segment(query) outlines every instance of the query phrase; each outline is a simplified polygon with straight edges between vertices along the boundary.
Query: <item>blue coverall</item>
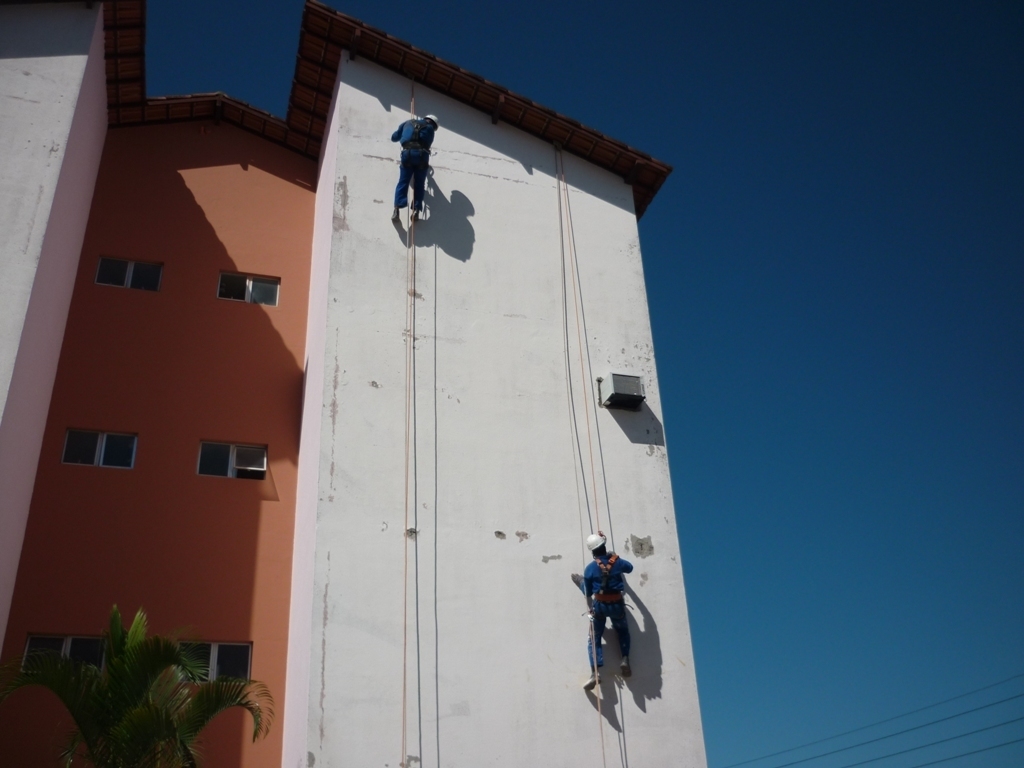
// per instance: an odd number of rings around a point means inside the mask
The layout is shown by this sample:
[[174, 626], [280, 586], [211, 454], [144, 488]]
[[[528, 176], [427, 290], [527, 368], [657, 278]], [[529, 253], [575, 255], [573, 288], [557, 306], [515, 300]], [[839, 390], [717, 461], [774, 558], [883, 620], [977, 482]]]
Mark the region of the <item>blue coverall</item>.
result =
[[[434, 139], [435, 129], [430, 122], [423, 120], [409, 120], [400, 125], [391, 138], [392, 142], [401, 142], [403, 149], [401, 156], [400, 177], [396, 188], [394, 206], [401, 209], [408, 205], [408, 187], [411, 179], [414, 190], [414, 210], [418, 211], [422, 210], [426, 177], [429, 165], [430, 147]], [[418, 142], [413, 143], [415, 124], [419, 124], [419, 133]]]
[[[624, 602], [620, 599], [616, 602], [603, 602], [595, 599], [592, 604], [593, 626], [593, 642], [596, 642], [596, 667], [603, 666], [602, 638], [606, 625], [606, 619], [610, 619], [612, 627], [616, 632], [622, 656], [627, 657], [630, 651], [630, 636], [626, 619]], [[597, 558], [586, 567], [580, 588], [589, 597], [601, 591], [602, 573], [597, 561], [607, 564], [610, 556], [604, 555]], [[619, 557], [611, 567], [605, 593], [617, 593], [621, 595], [625, 586], [622, 574], [633, 572], [633, 565], [628, 561]], [[588, 636], [588, 655], [592, 669], [595, 665], [592, 640]]]

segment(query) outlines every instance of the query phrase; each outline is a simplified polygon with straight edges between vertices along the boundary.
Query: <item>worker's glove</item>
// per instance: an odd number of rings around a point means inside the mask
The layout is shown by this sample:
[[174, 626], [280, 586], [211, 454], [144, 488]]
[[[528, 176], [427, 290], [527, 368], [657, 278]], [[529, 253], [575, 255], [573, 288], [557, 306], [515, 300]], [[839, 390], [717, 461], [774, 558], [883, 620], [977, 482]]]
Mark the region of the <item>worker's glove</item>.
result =
[[571, 579], [577, 587], [582, 587], [583, 581], [583, 576], [577, 573], [571, 574]]

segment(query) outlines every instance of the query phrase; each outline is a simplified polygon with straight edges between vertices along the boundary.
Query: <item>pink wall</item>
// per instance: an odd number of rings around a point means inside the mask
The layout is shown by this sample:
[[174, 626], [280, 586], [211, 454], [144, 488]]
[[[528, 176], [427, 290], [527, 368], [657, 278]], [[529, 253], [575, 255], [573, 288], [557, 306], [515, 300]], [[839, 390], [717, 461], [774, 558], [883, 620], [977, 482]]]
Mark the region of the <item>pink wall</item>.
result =
[[[128, 617], [141, 607], [148, 612], [151, 631], [216, 642], [252, 643], [251, 675], [270, 687], [278, 719], [267, 737], [253, 746], [243, 713], [234, 710], [217, 718], [203, 736], [206, 765], [222, 768], [276, 768], [280, 766], [286, 666], [302, 384], [314, 210], [316, 162], [229, 124], [200, 121], [112, 129], [106, 139], [48, 414], [2, 659], [20, 656], [32, 634], [95, 636], [101, 634], [113, 603]], [[53, 709], [18, 694], [0, 706], [0, 766], [49, 767], [55, 749]], [[134, 465], [130, 470], [66, 464], [60, 460], [68, 428], [138, 434]], [[267, 478], [257, 481], [198, 475], [196, 462], [201, 441], [268, 446]], [[95, 284], [97, 264], [102, 256], [163, 264], [160, 289], [152, 292]], [[221, 272], [271, 276], [280, 279], [280, 301], [275, 307], [223, 300], [216, 295]]]

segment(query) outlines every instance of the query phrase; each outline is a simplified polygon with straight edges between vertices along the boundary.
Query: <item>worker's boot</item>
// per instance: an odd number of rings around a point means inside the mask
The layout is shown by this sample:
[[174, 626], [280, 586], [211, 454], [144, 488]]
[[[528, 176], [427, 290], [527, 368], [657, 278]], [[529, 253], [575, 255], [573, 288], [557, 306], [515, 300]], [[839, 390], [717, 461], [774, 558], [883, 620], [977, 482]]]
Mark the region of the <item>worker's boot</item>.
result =
[[620, 673], [622, 677], [627, 677], [631, 676], [631, 668], [628, 656], [624, 656], [621, 661], [620, 666]]
[[399, 221], [400, 217], [400, 210], [397, 206], [393, 208], [392, 218], [391, 216], [392, 221]]
[[412, 221], [415, 221], [419, 220], [421, 214], [420, 210], [414, 208], [412, 211], [411, 216]]
[[592, 669], [592, 673], [588, 681], [582, 686], [585, 691], [592, 691], [596, 686], [598, 682], [598, 673], [596, 669]]

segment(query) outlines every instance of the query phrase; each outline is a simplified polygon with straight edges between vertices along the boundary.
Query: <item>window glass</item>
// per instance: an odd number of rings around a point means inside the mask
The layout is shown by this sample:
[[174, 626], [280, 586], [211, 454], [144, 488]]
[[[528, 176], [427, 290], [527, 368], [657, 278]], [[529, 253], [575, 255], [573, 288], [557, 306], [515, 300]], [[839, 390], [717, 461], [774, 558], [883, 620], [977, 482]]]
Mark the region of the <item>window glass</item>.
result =
[[103, 641], [99, 638], [93, 638], [71, 637], [68, 656], [72, 659], [84, 663], [91, 664], [97, 667], [101, 667], [103, 659]]
[[103, 466], [111, 467], [132, 468], [136, 442], [136, 437], [132, 435], [109, 434], [105, 436], [101, 462]]
[[182, 642], [181, 646], [191, 659], [203, 667], [203, 674], [199, 675], [201, 680], [209, 680], [209, 672], [211, 649], [212, 647], [210, 643], [187, 642]]
[[100, 433], [74, 430], [68, 430], [64, 450], [63, 459], [64, 463], [92, 465], [96, 463], [96, 453]]
[[60, 653], [62, 652], [64, 641], [64, 637], [40, 636], [31, 636], [28, 640], [26, 655], [36, 652], [49, 651]]
[[[241, 479], [250, 479], [263, 480], [266, 475], [266, 450], [262, 448], [236, 447], [236, 453], [234, 471], [234, 477]], [[244, 454], [245, 458], [240, 458]]]
[[271, 279], [261, 278], [252, 278], [250, 298], [252, 303], [267, 305], [272, 306], [277, 306], [278, 302], [279, 281]]
[[161, 265], [157, 264], [135, 262], [133, 266], [130, 282], [130, 288], [152, 291], [157, 291], [159, 287], [162, 269]]
[[260, 447], [237, 446], [235, 450], [235, 469], [258, 470], [262, 471], [266, 469], [266, 448]]
[[204, 475], [229, 476], [229, 468], [231, 448], [230, 444], [202, 443], [200, 454], [198, 473]]
[[242, 301], [246, 300], [247, 279], [245, 275], [231, 274], [221, 274], [218, 293], [219, 298]]
[[245, 679], [249, 678], [250, 645], [246, 644], [226, 644], [220, 643], [217, 648], [216, 677], [231, 677]]
[[129, 262], [125, 260], [106, 258], [100, 258], [96, 276], [95, 282], [99, 284], [111, 285], [123, 287], [125, 284], [129, 266]]

